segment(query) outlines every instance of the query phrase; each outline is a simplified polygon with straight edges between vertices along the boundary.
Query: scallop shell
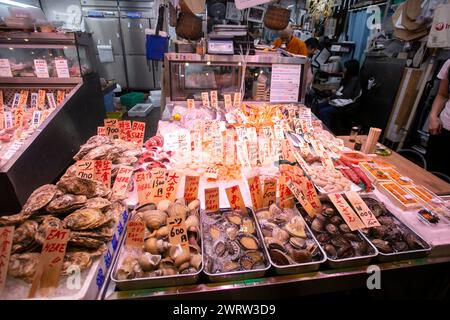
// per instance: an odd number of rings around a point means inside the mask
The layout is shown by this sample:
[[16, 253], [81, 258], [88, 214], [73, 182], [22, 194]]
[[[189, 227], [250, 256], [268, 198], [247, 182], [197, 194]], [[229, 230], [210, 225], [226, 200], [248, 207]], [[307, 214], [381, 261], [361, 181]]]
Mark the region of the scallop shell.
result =
[[143, 220], [146, 226], [151, 229], [157, 229], [166, 224], [167, 216], [167, 215], [164, 211], [158, 210], [148, 210], [150, 211], [146, 211], [142, 212], [142, 214]]

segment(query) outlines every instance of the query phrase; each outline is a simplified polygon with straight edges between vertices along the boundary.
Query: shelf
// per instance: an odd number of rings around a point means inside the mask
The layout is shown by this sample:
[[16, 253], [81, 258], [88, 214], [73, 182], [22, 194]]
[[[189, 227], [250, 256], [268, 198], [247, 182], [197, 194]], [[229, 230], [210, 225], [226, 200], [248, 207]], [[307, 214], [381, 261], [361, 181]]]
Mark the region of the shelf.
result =
[[75, 84], [82, 83], [82, 78], [80, 77], [62, 78], [47, 78], [27, 77], [1, 77], [0, 80], [0, 84], [38, 84], [42, 85], [49, 84]]

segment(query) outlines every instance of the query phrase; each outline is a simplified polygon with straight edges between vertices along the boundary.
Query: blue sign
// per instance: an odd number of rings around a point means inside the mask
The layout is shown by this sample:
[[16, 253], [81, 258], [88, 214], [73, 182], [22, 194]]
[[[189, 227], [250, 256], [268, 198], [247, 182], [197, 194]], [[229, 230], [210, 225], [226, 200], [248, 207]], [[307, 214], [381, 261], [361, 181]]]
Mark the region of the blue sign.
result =
[[142, 17], [142, 16], [141, 12], [129, 11], [127, 11], [126, 14], [127, 18], [134, 19], [138, 19]]
[[118, 245], [118, 241], [116, 236], [114, 233], [112, 241], [112, 246], [115, 252], [115, 249], [116, 251]]
[[88, 13], [88, 17], [104, 17], [104, 13], [101, 11], [89, 10]]
[[96, 283], [98, 288], [101, 288], [102, 284], [103, 285], [105, 278], [105, 276], [102, 268], [100, 268], [97, 273], [96, 279]]
[[119, 236], [122, 235], [123, 231], [123, 225], [121, 221], [119, 221], [118, 228]]
[[110, 267], [112, 260], [112, 255], [108, 249], [104, 256], [104, 260], [106, 268], [108, 269]]

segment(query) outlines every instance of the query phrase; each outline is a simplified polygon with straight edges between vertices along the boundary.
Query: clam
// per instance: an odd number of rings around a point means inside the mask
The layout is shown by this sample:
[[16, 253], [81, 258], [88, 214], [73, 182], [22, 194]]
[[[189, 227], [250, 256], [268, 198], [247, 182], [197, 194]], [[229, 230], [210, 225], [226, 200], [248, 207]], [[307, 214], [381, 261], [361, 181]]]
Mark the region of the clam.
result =
[[260, 220], [266, 220], [271, 218], [272, 217], [269, 211], [267, 210], [263, 210], [265, 211], [260, 211], [256, 213], [256, 215], [259, 221]]
[[242, 246], [244, 248], [248, 250], [257, 250], [259, 245], [259, 242], [257, 238], [251, 234], [245, 233], [240, 233], [239, 235], [238, 233], [238, 238], [239, 242]]
[[266, 237], [264, 240], [267, 248], [270, 249], [276, 249], [281, 251], [285, 251], [285, 248], [283, 243], [276, 239], [272, 237]]
[[372, 240], [373, 245], [382, 253], [392, 253], [393, 251], [393, 250], [388, 241], [380, 240], [382, 239], [376, 239]]
[[193, 274], [197, 272], [198, 270], [193, 267], [190, 267], [188, 268], [181, 271], [180, 270], [180, 274]]
[[311, 225], [311, 229], [316, 232], [323, 232], [324, 225], [324, 221], [317, 217], [312, 221]]
[[[387, 213], [387, 210], [385, 206], [377, 202], [373, 204], [367, 204], [371, 207], [370, 208], [373, 213], [377, 218]], [[367, 198], [366, 202], [368, 200]]]
[[22, 212], [25, 216], [25, 218], [29, 217], [37, 211], [43, 208], [54, 198], [58, 191], [57, 185], [50, 184], [46, 184], [34, 190], [27, 200], [22, 209]]
[[63, 229], [63, 224], [61, 220], [55, 217], [50, 216], [45, 218], [39, 227], [36, 233], [35, 238], [36, 242], [40, 244], [43, 244], [47, 235], [48, 231], [51, 229]]
[[283, 214], [283, 212], [276, 204], [272, 204], [271, 206], [270, 204], [269, 210], [268, 210], [270, 214], [271, 217], [275, 217]]
[[278, 227], [275, 227], [272, 231], [272, 237], [283, 243], [287, 242], [288, 241], [290, 237], [289, 233], [285, 230]]
[[329, 234], [325, 233], [320, 233], [322, 234], [317, 235], [316, 239], [318, 240], [320, 244], [324, 244], [329, 242], [331, 240], [331, 236]]
[[349, 241], [356, 242], [360, 242], [361, 240], [356, 234], [352, 233], [347, 233], [343, 234], [343, 237], [345, 238]]
[[361, 241], [361, 242], [356, 243], [355, 247], [355, 251], [356, 255], [362, 256], [367, 254], [369, 250], [370, 247], [369, 246], [365, 241]]
[[322, 211], [322, 215], [327, 216], [325, 217], [330, 217], [334, 215], [335, 213], [335, 209], [329, 205], [328, 206], [324, 206], [324, 210]]
[[334, 246], [330, 244], [326, 244], [324, 247], [324, 249], [329, 258], [334, 259], [337, 255], [337, 254], [336, 250]]
[[189, 208], [185, 205], [179, 202], [174, 202], [174, 203], [170, 205], [167, 211], [168, 216], [172, 217], [175, 216], [179, 216], [186, 217], [189, 211]]
[[231, 214], [230, 212], [227, 216], [228, 221], [236, 225], [241, 225], [242, 223], [242, 218], [240, 214], [233, 212]]
[[159, 264], [161, 260], [161, 255], [156, 255], [146, 252], [143, 253], [143, 254], [138, 257], [138, 262], [143, 271], [151, 271], [157, 269]]
[[289, 243], [295, 248], [300, 249], [305, 249], [307, 245], [306, 241], [302, 238], [296, 237], [292, 237], [289, 239]]
[[392, 217], [384, 216], [380, 216], [378, 219], [379, 223], [383, 226], [387, 226], [388, 227], [393, 226], [395, 225], [395, 221]]
[[312, 261], [312, 257], [311, 253], [307, 250], [303, 249], [299, 250], [295, 249], [292, 252], [292, 259], [297, 263], [305, 263], [310, 262]]
[[279, 265], [289, 265], [291, 261], [290, 260], [289, 256], [284, 253], [284, 252], [277, 249], [270, 249], [269, 252], [271, 258], [274, 264]]
[[338, 248], [337, 253], [338, 258], [343, 259], [352, 257], [354, 255], [354, 251], [351, 245], [346, 245], [348, 246], [343, 246]]
[[79, 195], [65, 194], [61, 196], [54, 199], [47, 205], [46, 210], [51, 213], [58, 214], [67, 213], [73, 211], [82, 207], [86, 203], [87, 199], [85, 195]]
[[98, 209], [93, 209], [87, 208], [85, 209], [79, 209], [75, 211], [66, 217], [63, 221], [66, 226], [70, 229], [75, 230], [81, 230], [92, 229], [97, 228], [105, 224], [111, 220]]
[[172, 203], [170, 200], [164, 199], [165, 200], [161, 200], [158, 204], [156, 208], [158, 210], [163, 211], [167, 211], [169, 207]]
[[225, 255], [226, 251], [226, 247], [224, 242], [220, 240], [218, 241], [216, 241], [213, 246], [213, 250], [214, 254], [218, 257], [221, 257]]
[[350, 233], [351, 231], [351, 230], [348, 226], [347, 224], [343, 223], [339, 225], [339, 230], [343, 233]]
[[30, 246], [34, 244], [35, 240], [35, 235], [38, 229], [38, 223], [31, 220], [27, 220], [14, 230], [13, 242], [12, 247], [12, 253], [19, 253], [23, 251], [28, 249]]
[[418, 237], [411, 233], [407, 233], [406, 236], [404, 236], [406, 242], [410, 249], [420, 249], [424, 248], [423, 244], [421, 242]]
[[384, 238], [387, 233], [389, 232], [389, 228], [387, 226], [383, 225], [380, 226], [371, 228], [369, 232], [369, 233], [371, 236], [372, 237], [380, 239]]
[[336, 247], [340, 247], [349, 246], [350, 244], [350, 243], [347, 239], [342, 236], [336, 236], [332, 238], [331, 239], [331, 243]]
[[291, 236], [304, 238], [306, 237], [303, 220], [298, 216], [294, 216], [285, 226], [285, 229]]
[[408, 250], [408, 247], [407, 243], [402, 241], [397, 241], [399, 242], [394, 242], [393, 245], [392, 245], [395, 250], [395, 251], [400, 252]]
[[8, 268], [8, 275], [12, 277], [22, 279], [27, 282], [32, 283], [40, 258], [40, 253], [24, 253], [22, 254], [13, 254], [10, 256]]
[[330, 222], [333, 224], [338, 226], [344, 223], [343, 219], [339, 216], [337, 215], [330, 217]]
[[327, 224], [325, 227], [325, 229], [329, 234], [334, 235], [338, 234], [339, 232], [338, 226], [337, 228], [334, 224]]
[[253, 222], [250, 218], [244, 218], [242, 222], [242, 231], [247, 233], [251, 233], [251, 234], [255, 233], [255, 228]]
[[146, 211], [142, 212], [142, 217], [145, 224], [149, 229], [157, 229], [166, 224], [167, 219], [167, 215], [164, 211], [158, 210], [148, 210], [150, 211]]
[[175, 203], [177, 203], [181, 204], [185, 206], [187, 205], [186, 202], [187, 201], [183, 198], [177, 198], [175, 201]]
[[195, 254], [197, 255], [192, 255], [190, 259], [190, 266], [191, 266], [197, 270], [199, 270], [201, 266], [202, 262], [202, 256], [199, 254]]

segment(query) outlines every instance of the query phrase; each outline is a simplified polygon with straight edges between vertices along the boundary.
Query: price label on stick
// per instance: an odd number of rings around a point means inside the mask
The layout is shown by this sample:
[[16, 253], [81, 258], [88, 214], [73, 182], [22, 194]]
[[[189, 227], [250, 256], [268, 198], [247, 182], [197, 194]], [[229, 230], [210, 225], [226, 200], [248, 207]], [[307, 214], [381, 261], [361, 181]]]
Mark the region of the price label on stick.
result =
[[361, 197], [356, 193], [358, 192], [346, 192], [345, 194], [350, 203], [353, 207], [355, 211], [358, 215], [365, 226], [369, 228], [371, 227], [375, 227], [380, 226], [380, 224], [376, 217], [374, 215]]
[[276, 203], [277, 180], [278, 179], [273, 178], [274, 179], [267, 179], [264, 181], [263, 200], [263, 207], [268, 207], [272, 204]]
[[167, 224], [169, 227], [169, 241], [173, 248], [179, 246], [184, 252], [189, 252], [189, 245], [187, 233], [187, 228], [185, 222], [185, 217], [179, 215], [177, 216], [167, 217]]
[[65, 97], [65, 91], [63, 90], [58, 90], [57, 93], [57, 100], [56, 98], [57, 105], [59, 105], [64, 101]]
[[209, 108], [210, 106], [209, 93], [207, 92], [202, 92], [201, 95], [202, 99], [202, 103], [203, 107]]
[[152, 173], [148, 171], [144, 171], [142, 172], [138, 172], [135, 174], [136, 186], [137, 184], [138, 201], [139, 205], [143, 205], [145, 204], [152, 203], [151, 195], [152, 191], [152, 186], [151, 181]]
[[230, 110], [232, 106], [232, 104], [231, 95], [229, 94], [224, 94], [224, 102], [225, 110]]
[[21, 108], [25, 108], [26, 105], [28, 100], [29, 91], [27, 90], [21, 90], [19, 98], [18, 106], [16, 107]]
[[287, 186], [305, 210], [310, 217], [314, 218], [316, 214], [316, 211], [308, 200], [302, 192], [302, 191], [298, 185], [296, 184], [291, 180], [287, 182]]
[[127, 141], [131, 141], [131, 131], [132, 133], [131, 121], [129, 120], [123, 120], [119, 121], [119, 136], [121, 140]]
[[53, 93], [47, 93], [46, 96], [47, 96], [47, 100], [49, 108], [52, 109], [56, 108], [56, 104], [55, 99]]
[[282, 208], [293, 208], [295, 203], [294, 202], [294, 196], [286, 184], [287, 184], [288, 179], [285, 175], [281, 175], [279, 181], [280, 206]]
[[342, 194], [328, 194], [329, 198], [337, 209], [342, 217], [344, 219], [351, 231], [354, 231], [365, 227], [364, 224], [349, 205], [344, 198]]
[[195, 107], [195, 103], [194, 99], [187, 99], [187, 105], [188, 109], [194, 109]]
[[246, 212], [246, 208], [245, 205], [240, 189], [238, 185], [236, 185], [225, 189], [228, 200], [232, 209], [235, 210], [241, 210], [242, 212]]
[[261, 184], [258, 176], [257, 176], [247, 179], [247, 180], [251, 197], [253, 208], [255, 210], [262, 208], [263, 204], [262, 197]]
[[14, 226], [8, 226], [0, 228], [0, 294], [1, 294], [5, 284], [7, 275], [10, 255], [13, 241], [14, 231]]
[[184, 199], [185, 199], [188, 204], [192, 201], [197, 199], [198, 197], [199, 182], [200, 178], [199, 176], [186, 176], [185, 178], [184, 195]]
[[180, 183], [181, 175], [174, 170], [170, 170], [167, 174], [167, 178], [165, 182], [164, 189], [164, 198], [173, 201], [176, 199], [179, 183]]
[[142, 248], [144, 242], [145, 226], [143, 221], [139, 219], [129, 221], [127, 226], [125, 238], [125, 247], [129, 247]]
[[41, 110], [44, 109], [45, 105], [46, 91], [44, 90], [38, 90], [37, 104], [37, 108]]
[[216, 90], [214, 90], [210, 92], [211, 102], [211, 104], [212, 108], [217, 109], [218, 109], [218, 94]]
[[144, 140], [145, 134], [145, 129], [146, 125], [145, 122], [133, 121], [132, 129], [131, 131], [132, 141], [133, 141], [139, 145], [142, 145]]
[[12, 106], [11, 106], [13, 109], [18, 107], [20, 98], [20, 93], [15, 93], [14, 96], [12, 104]]
[[45, 296], [49, 294], [53, 288], [59, 287], [59, 280], [63, 264], [68, 240], [70, 235], [70, 230], [51, 228], [47, 232], [42, 249], [40, 258], [33, 281], [32, 286], [29, 292], [28, 298], [34, 298], [37, 292]]
[[151, 172], [151, 187], [152, 189], [150, 198], [152, 203], [156, 203], [156, 205], [160, 201], [164, 199], [164, 195], [166, 176], [166, 170], [161, 168], [154, 168]]
[[133, 167], [122, 165], [121, 165], [118, 170], [115, 181], [113, 186], [112, 191], [113, 196], [125, 196], [127, 193], [128, 188], [131, 177], [134, 170]]
[[116, 119], [104, 119], [104, 125], [106, 129], [107, 136], [112, 139], [119, 139], [120, 137], [120, 132], [119, 121]]
[[34, 93], [36, 92], [30, 94], [30, 106], [32, 109], [36, 109], [37, 107], [38, 93]]
[[219, 209], [219, 189], [220, 188], [217, 187], [213, 188], [205, 189], [205, 208], [206, 212], [217, 212]]
[[241, 105], [241, 92], [236, 92], [234, 95], [234, 99], [233, 104], [235, 108], [239, 108]]
[[100, 126], [98, 127], [97, 128], [97, 135], [102, 136], [107, 136], [106, 128], [104, 126]]

